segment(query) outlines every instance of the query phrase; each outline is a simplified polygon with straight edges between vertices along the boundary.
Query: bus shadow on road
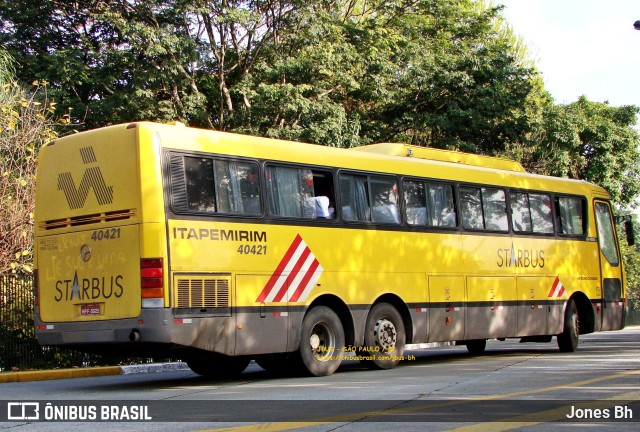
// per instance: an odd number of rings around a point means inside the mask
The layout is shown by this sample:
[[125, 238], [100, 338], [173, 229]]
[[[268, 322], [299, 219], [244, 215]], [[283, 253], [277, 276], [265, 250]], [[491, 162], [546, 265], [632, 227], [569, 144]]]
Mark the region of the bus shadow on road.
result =
[[[634, 334], [619, 333], [615, 335], [609, 334], [605, 336], [598, 334], [589, 335], [582, 339], [577, 351], [573, 353], [561, 353], [554, 343], [540, 344], [521, 344], [516, 341], [489, 341], [486, 351], [481, 354], [470, 354], [464, 346], [452, 346], [408, 351], [404, 353], [405, 360], [400, 362], [398, 367], [387, 372], [403, 373], [401, 369], [414, 366], [421, 367], [435, 367], [451, 363], [473, 363], [484, 359], [495, 360], [526, 356], [573, 356], [588, 355], [605, 356], [619, 350], [628, 349], [630, 345], [640, 345]], [[387, 371], [372, 370], [358, 360], [345, 360], [333, 376], [325, 377], [311, 377], [291, 369], [278, 372], [268, 371], [252, 362], [246, 371], [239, 375], [226, 378], [209, 378], [198, 375], [188, 370], [178, 372], [137, 374], [128, 382], [106, 383], [87, 385], [87, 389], [103, 393], [106, 397], [110, 393], [132, 389], [145, 390], [197, 389], [201, 387], [204, 391], [212, 391], [217, 388], [224, 389], [245, 384], [258, 384], [287, 379], [293, 384], [303, 380], [311, 384], [338, 379], [342, 374], [379, 374]]]

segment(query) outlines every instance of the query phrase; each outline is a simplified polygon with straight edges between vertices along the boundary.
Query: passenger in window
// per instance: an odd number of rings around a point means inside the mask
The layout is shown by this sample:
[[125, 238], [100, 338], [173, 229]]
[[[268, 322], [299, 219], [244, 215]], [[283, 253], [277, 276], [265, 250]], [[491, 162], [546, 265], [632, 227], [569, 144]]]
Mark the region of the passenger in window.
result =
[[443, 210], [442, 217], [442, 226], [449, 227], [455, 227], [456, 225], [456, 215], [454, 210], [452, 206], [449, 208], [447, 208]]
[[380, 188], [374, 199], [374, 205], [372, 209], [373, 213], [373, 222], [391, 223], [398, 224], [400, 223], [400, 217], [398, 209], [398, 198], [397, 185], [394, 183], [387, 188]]

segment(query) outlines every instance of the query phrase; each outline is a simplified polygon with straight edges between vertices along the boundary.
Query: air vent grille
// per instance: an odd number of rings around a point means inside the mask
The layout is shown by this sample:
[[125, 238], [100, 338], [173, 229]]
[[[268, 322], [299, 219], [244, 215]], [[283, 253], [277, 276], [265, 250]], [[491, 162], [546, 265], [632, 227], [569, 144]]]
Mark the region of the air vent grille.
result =
[[225, 276], [206, 277], [190, 276], [181, 275], [177, 279], [176, 287], [177, 291], [177, 295], [175, 296], [177, 308], [196, 308], [205, 309], [230, 308], [230, 299], [229, 295], [230, 287], [230, 278]]

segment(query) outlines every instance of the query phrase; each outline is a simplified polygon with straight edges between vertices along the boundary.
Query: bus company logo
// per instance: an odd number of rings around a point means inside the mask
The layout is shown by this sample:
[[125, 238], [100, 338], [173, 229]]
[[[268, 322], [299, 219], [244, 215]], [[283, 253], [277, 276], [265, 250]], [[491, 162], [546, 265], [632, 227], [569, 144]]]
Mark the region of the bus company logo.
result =
[[258, 297], [255, 302], [304, 302], [320, 277], [323, 271], [323, 269], [319, 262], [301, 236], [298, 234], [290, 246], [267, 283]]
[[[70, 209], [78, 209], [84, 207], [90, 189], [93, 189], [100, 206], [113, 203], [113, 186], [107, 186], [100, 169], [98, 166], [90, 166], [85, 171], [77, 188], [71, 172], [67, 172], [58, 174], [58, 189], [63, 191]], [[84, 165], [89, 165], [97, 163], [96, 157], [92, 147], [84, 147], [80, 149], [80, 154]]]
[[548, 297], [551, 298], [560, 298], [564, 296], [565, 294], [565, 289], [563, 285], [558, 276], [555, 279], [550, 291], [549, 290]]
[[514, 267], [537, 268], [543, 268], [545, 265], [544, 250], [522, 249], [515, 248], [513, 242], [512, 243], [510, 248], [502, 248], [498, 249], [497, 254], [498, 259], [496, 263], [498, 267]]
[[54, 297], [55, 302], [79, 300], [91, 300], [117, 298], [121, 298], [124, 293], [124, 276], [120, 275], [116, 275], [86, 278], [80, 278], [76, 270], [72, 279], [58, 280], [55, 285], [55, 289], [56, 293]]
[[84, 244], [80, 249], [80, 256], [83, 262], [88, 262], [92, 257], [92, 251], [91, 247], [86, 244]]

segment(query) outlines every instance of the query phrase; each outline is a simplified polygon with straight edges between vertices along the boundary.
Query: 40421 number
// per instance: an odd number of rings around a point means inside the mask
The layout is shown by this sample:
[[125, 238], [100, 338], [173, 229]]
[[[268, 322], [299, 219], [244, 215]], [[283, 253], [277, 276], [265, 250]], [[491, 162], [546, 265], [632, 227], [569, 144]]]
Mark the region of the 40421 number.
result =
[[91, 238], [94, 241], [111, 240], [120, 238], [120, 228], [113, 228], [109, 229], [99, 230], [93, 232]]
[[238, 254], [249, 255], [267, 255], [267, 245], [254, 245], [246, 244], [244, 245], [240, 245], [237, 250]]

